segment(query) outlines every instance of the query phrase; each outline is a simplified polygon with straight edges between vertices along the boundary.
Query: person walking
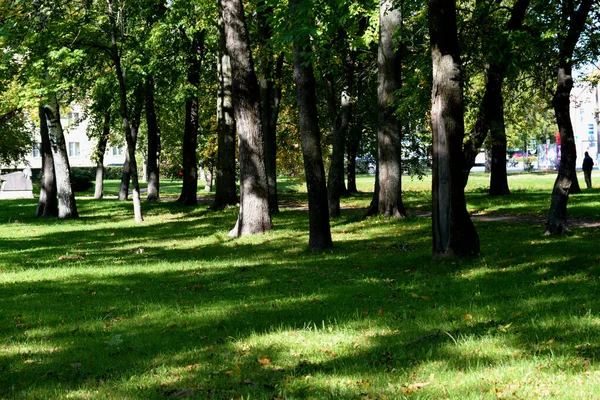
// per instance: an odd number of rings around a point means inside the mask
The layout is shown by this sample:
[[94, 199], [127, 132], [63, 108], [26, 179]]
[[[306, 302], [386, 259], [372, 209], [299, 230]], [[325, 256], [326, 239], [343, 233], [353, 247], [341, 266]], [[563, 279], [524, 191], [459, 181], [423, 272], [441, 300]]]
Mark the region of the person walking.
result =
[[588, 152], [586, 150], [582, 166], [582, 171], [583, 169], [585, 181], [588, 189], [592, 187], [591, 178], [591, 174], [594, 164], [594, 160], [590, 157]]

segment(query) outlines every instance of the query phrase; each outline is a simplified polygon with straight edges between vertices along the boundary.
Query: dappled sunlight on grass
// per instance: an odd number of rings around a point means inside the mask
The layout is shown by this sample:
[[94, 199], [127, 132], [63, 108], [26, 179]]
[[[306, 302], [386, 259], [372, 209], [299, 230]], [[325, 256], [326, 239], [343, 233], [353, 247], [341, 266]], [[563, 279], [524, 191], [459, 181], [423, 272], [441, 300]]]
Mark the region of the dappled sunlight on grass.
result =
[[[587, 398], [599, 396], [600, 310], [596, 294], [600, 273], [600, 258], [595, 250], [600, 228], [579, 229], [570, 237], [543, 237], [539, 224], [474, 221], [481, 238], [482, 254], [475, 259], [431, 259], [431, 225], [429, 217], [412, 216], [405, 219], [363, 218], [363, 213], [350, 208], [369, 204], [370, 195], [364, 193], [343, 200], [348, 207], [332, 223], [334, 248], [315, 253], [307, 252], [308, 211], [284, 208], [274, 218], [274, 231], [233, 240], [226, 235], [235, 222], [237, 208], [213, 212], [203, 205], [189, 209], [174, 202], [144, 203], [145, 221], [138, 225], [132, 221], [130, 202], [87, 200], [78, 202], [82, 219], [71, 221], [34, 218], [35, 201], [5, 202], [0, 212], [0, 398], [119, 398], [139, 399], [194, 396], [198, 398], [413, 398]], [[534, 190], [495, 200], [478, 191], [468, 193], [480, 212], [536, 215], [548, 195]], [[429, 210], [430, 194], [407, 186], [406, 201], [409, 210]], [[580, 211], [596, 201], [593, 192], [578, 197]], [[300, 188], [289, 187], [288, 198], [304, 201]]]

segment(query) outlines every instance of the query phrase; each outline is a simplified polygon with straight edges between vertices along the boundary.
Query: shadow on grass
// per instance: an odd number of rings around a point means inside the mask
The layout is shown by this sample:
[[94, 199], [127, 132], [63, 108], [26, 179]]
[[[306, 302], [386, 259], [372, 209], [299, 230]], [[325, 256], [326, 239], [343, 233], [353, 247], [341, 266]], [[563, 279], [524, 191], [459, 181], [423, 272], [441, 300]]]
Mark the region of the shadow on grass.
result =
[[[124, 221], [112, 227], [95, 228], [105, 217], [103, 213], [124, 212], [120, 205], [88, 203], [93, 216], [86, 220], [58, 224], [59, 230], [42, 231], [47, 222], [24, 216], [9, 229], [41, 230], [39, 234], [5, 239], [0, 243], [4, 268], [34, 273], [37, 264], [46, 278], [29, 277], [2, 284], [0, 328], [3, 346], [0, 367], [0, 397], [84, 397], [85, 393], [132, 398], [165, 398], [192, 389], [198, 398], [273, 397], [359, 398], [376, 392], [399, 398], [403, 388], [437, 365], [444, 371], [481, 374], [527, 358], [539, 357], [548, 369], [560, 369], [563, 358], [575, 372], [595, 360], [600, 332], [596, 329], [597, 291], [599, 266], [589, 244], [597, 242], [599, 230], [587, 230], [572, 238], [544, 238], [528, 225], [476, 221], [481, 238], [483, 257], [473, 260], [431, 260], [429, 219], [416, 218], [386, 223], [375, 218], [364, 222], [352, 215], [334, 221], [335, 250], [317, 254], [305, 253], [306, 211], [284, 211], [276, 217], [277, 231], [248, 241], [227, 239], [223, 230], [235, 221], [235, 210], [217, 213], [199, 209], [189, 210], [170, 203], [152, 205], [144, 211], [157, 217], [141, 227]], [[488, 380], [463, 386], [464, 393], [490, 389]], [[424, 396], [444, 396], [441, 386], [432, 385], [422, 389]], [[2, 217], [23, 212], [20, 205], [1, 210]], [[59, 261], [58, 256], [81, 252], [85, 258]], [[56, 278], [43, 271], [55, 266], [61, 278]], [[71, 274], [65, 265], [80, 269]]]

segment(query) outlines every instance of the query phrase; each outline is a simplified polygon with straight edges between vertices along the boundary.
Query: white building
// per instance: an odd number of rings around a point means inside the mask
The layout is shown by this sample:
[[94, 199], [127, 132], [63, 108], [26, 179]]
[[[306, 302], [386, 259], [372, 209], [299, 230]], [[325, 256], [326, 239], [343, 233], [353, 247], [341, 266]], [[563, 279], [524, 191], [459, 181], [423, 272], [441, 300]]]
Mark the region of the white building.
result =
[[570, 115], [573, 127], [577, 153], [577, 159], [576, 164], [579, 169], [583, 161], [584, 152], [589, 152], [589, 155], [595, 160], [596, 168], [598, 165], [598, 157], [599, 153], [598, 149], [600, 118], [600, 104], [599, 100], [600, 88], [600, 82], [594, 84], [586, 83], [577, 86], [572, 90]]
[[[63, 127], [70, 165], [72, 167], [95, 167], [92, 157], [96, 146], [96, 140], [90, 140], [87, 135], [88, 120], [85, 116], [81, 105], [71, 105], [68, 112], [61, 115], [61, 122]], [[26, 157], [24, 162], [16, 167], [23, 168], [28, 165], [33, 169], [38, 169], [42, 167], [42, 161], [40, 149], [40, 140], [39, 132], [35, 132], [34, 137], [35, 142], [31, 153]], [[121, 166], [125, 160], [125, 150], [124, 146], [113, 146], [107, 148], [105, 155], [104, 162], [104, 166]]]

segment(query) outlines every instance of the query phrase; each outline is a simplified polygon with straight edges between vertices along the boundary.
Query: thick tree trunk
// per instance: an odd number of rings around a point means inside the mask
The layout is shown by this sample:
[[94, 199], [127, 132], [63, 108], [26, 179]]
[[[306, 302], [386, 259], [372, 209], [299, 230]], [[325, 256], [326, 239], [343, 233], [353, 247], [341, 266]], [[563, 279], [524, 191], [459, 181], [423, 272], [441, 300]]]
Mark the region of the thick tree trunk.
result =
[[570, 96], [573, 85], [572, 70], [573, 54], [594, 0], [582, 0], [578, 9], [574, 10], [573, 2], [563, 3], [562, 14], [564, 26], [567, 30], [566, 35], [560, 35], [559, 51], [557, 73], [557, 87], [552, 101], [560, 134], [561, 146], [561, 157], [559, 169], [552, 193], [550, 209], [545, 231], [545, 235], [556, 235], [570, 232], [567, 226], [567, 209], [568, 197], [570, 193], [581, 193], [576, 173], [576, 148], [573, 129], [570, 117]]
[[242, 2], [238, 0], [222, 0], [226, 47], [231, 59], [233, 100], [239, 144], [240, 172], [240, 208], [237, 222], [234, 228], [230, 231], [229, 236], [236, 237], [248, 234], [263, 233], [272, 229], [272, 224], [268, 201], [268, 189], [263, 150], [263, 134], [261, 120], [260, 91], [254, 67]]
[[107, 145], [110, 133], [110, 113], [108, 110], [104, 115], [103, 128], [97, 143], [95, 159], [96, 159], [96, 167], [95, 190], [94, 199], [102, 199], [103, 197], [104, 164], [104, 158]]
[[65, 139], [60, 119], [60, 115], [59, 106], [56, 94], [53, 92], [48, 95], [48, 102], [44, 109], [47, 121], [51, 148], [54, 162], [54, 167], [58, 199], [58, 219], [78, 218], [78, 213], [74, 195], [71, 184], [70, 167]]
[[283, 60], [283, 54], [279, 55], [276, 62], [271, 43], [272, 31], [267, 19], [273, 12], [272, 7], [265, 7], [264, 3], [258, 7], [257, 24], [259, 43], [259, 59], [260, 75], [259, 80], [261, 104], [261, 116], [263, 129], [265, 164], [269, 193], [269, 207], [271, 214], [278, 213], [277, 177], [276, 160], [277, 147], [276, 142], [276, 130], [282, 91], [280, 82], [282, 74]]
[[158, 125], [155, 107], [154, 96], [155, 87], [153, 78], [149, 75], [146, 82], [145, 99], [145, 107], [146, 115], [148, 148], [146, 177], [147, 175], [147, 201], [155, 201], [159, 200], [160, 181], [159, 159], [160, 161], [160, 131]]
[[573, 84], [570, 65], [567, 66], [563, 65], [559, 68], [558, 77], [558, 85], [553, 98], [553, 104], [556, 118], [559, 129], [561, 141], [561, 156], [560, 165], [557, 177], [555, 181], [551, 198], [551, 204], [545, 234], [552, 235], [566, 233], [570, 232], [567, 226], [567, 209], [568, 197], [571, 192], [580, 193], [576, 172], [576, 148], [570, 114], [570, 94]]
[[190, 51], [188, 59], [188, 74], [187, 79], [190, 86], [194, 89], [186, 101], [186, 116], [183, 143], [183, 181], [181, 194], [178, 201], [186, 205], [194, 206], [198, 204], [197, 200], [198, 182], [197, 142], [199, 125], [199, 114], [198, 91], [200, 79], [200, 75], [201, 61], [204, 54], [204, 31], [199, 31], [192, 39]]
[[54, 167], [54, 163], [46, 116], [43, 106], [39, 106], [39, 111], [41, 144], [42, 162], [42, 173], [40, 194], [38, 204], [36, 211], [36, 216], [50, 217], [54, 217], [58, 216], [58, 207], [57, 190]]
[[217, 65], [218, 75], [217, 120], [218, 147], [216, 171], [216, 183], [215, 200], [213, 206], [216, 209], [222, 209], [237, 204], [238, 200], [236, 189], [236, 133], [235, 122], [232, 99], [231, 70], [230, 58], [226, 49], [224, 28], [222, 18], [222, 8], [219, 7], [220, 15], [218, 23], [218, 40], [219, 40]]
[[[303, 54], [310, 53], [309, 45], [299, 43], [298, 37], [293, 45], [294, 61], [294, 80], [296, 87], [296, 93], [303, 158], [308, 193], [309, 211], [309, 251], [318, 251], [332, 247], [332, 241], [329, 222], [329, 213], [326, 180], [321, 148], [316, 95], [316, 84], [312, 64], [305, 61]], [[297, 23], [296, 8], [300, 0], [290, 0], [291, 20]]]
[[383, 215], [387, 218], [394, 217], [405, 217], [406, 213], [402, 199], [402, 151], [401, 146], [402, 138], [401, 125], [395, 114], [398, 97], [396, 93], [401, 87], [401, 75], [402, 63], [401, 54], [396, 37], [401, 23], [401, 14], [399, 9], [394, 9], [394, 2], [390, 0], [380, 0], [380, 27], [378, 61], [378, 117], [379, 121], [378, 136], [378, 180], [379, 184], [378, 203], [378, 213]]
[[330, 217], [338, 217], [340, 214], [340, 199], [343, 194], [347, 193], [344, 180], [344, 166], [345, 142], [352, 109], [352, 98], [351, 100], [353, 69], [353, 60], [346, 58], [346, 69], [345, 74], [346, 82], [341, 94], [341, 100], [339, 110], [336, 98], [338, 94], [336, 93], [334, 77], [331, 73], [327, 75], [327, 100], [330, 122], [330, 127], [333, 145], [332, 150], [331, 161], [328, 173], [327, 188], [329, 213]]
[[433, 153], [433, 175], [432, 182], [433, 200], [432, 211], [433, 255], [439, 257], [451, 255], [462, 256], [477, 255], [480, 249], [478, 235], [467, 211], [464, 190], [462, 141], [464, 134], [464, 115], [462, 74], [457, 35], [455, 0], [429, 0], [429, 23], [433, 70], [432, 111]]

